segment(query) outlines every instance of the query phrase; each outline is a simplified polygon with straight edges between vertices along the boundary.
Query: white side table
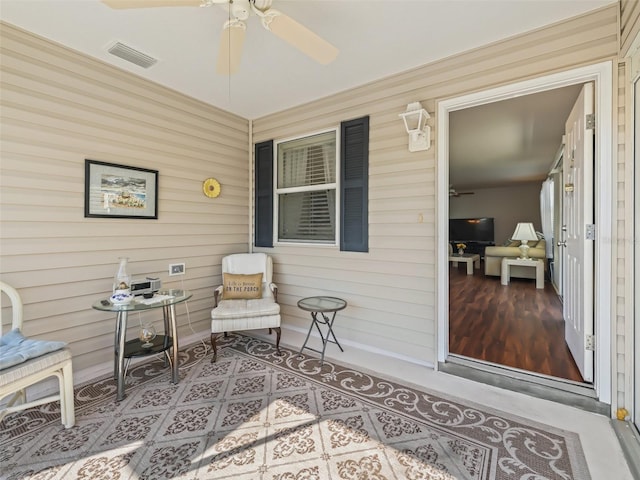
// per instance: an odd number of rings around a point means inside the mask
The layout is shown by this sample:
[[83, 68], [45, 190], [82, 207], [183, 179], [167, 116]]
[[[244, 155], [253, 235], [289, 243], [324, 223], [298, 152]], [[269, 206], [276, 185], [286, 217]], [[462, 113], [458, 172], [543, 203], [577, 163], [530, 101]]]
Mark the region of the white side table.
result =
[[454, 268], [458, 266], [458, 262], [462, 262], [466, 263], [467, 275], [473, 275], [473, 271], [474, 263], [476, 270], [480, 268], [480, 254], [451, 254], [449, 257], [449, 261], [451, 261]]
[[510, 267], [515, 265], [534, 268], [536, 269], [536, 289], [544, 289], [544, 262], [540, 259], [532, 259], [510, 258], [506, 257], [502, 259], [501, 266], [501, 285], [508, 285], [510, 280]]

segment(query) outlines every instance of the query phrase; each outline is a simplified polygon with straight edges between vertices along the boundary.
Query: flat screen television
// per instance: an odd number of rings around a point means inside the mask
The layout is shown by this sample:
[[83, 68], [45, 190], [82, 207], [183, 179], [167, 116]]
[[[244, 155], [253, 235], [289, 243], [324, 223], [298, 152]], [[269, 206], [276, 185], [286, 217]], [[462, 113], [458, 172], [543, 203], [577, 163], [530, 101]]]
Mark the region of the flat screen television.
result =
[[449, 219], [449, 241], [472, 242], [494, 242], [494, 218], [488, 217], [482, 217], [478, 218]]

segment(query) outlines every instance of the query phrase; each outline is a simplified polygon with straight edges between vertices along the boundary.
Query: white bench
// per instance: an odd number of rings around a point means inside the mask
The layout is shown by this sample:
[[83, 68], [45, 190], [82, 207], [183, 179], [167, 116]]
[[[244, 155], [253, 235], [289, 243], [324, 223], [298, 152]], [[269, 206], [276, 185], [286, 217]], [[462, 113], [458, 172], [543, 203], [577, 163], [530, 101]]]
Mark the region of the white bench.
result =
[[[47, 349], [47, 343], [56, 343], [49, 347], [57, 349], [3, 368], [0, 363], [0, 399], [12, 395], [5, 407], [0, 410], [0, 421], [7, 414], [51, 402], [60, 401], [61, 415], [62, 424], [67, 428], [72, 427], [75, 423], [74, 397], [73, 386], [72, 361], [71, 351], [67, 347], [60, 348], [62, 342], [52, 342], [40, 341], [40, 347]], [[23, 317], [23, 305], [17, 290], [5, 283], [0, 281], [0, 298], [4, 292], [11, 302], [12, 312], [12, 330], [5, 339], [11, 335], [14, 339], [21, 340], [22, 336], [19, 331], [22, 327]], [[59, 393], [27, 402], [26, 393], [26, 388], [52, 376], [57, 376], [59, 383]], [[22, 342], [29, 351], [22, 352], [25, 356], [38, 354], [38, 341]], [[22, 355], [17, 351], [12, 355], [13, 359]], [[4, 348], [7, 353], [11, 350], [8, 343]], [[16, 343], [18, 350], [21, 345]]]

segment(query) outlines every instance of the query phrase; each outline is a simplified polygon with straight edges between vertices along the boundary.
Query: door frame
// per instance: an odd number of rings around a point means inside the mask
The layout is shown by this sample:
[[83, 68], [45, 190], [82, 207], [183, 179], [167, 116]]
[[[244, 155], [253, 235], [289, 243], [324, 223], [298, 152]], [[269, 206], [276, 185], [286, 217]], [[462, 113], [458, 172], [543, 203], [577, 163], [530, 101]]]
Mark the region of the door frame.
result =
[[436, 331], [436, 356], [434, 363], [437, 369], [440, 362], [446, 362], [449, 355], [448, 235], [449, 135], [449, 112], [567, 86], [593, 81], [595, 85], [595, 103], [596, 121], [594, 165], [594, 220], [598, 231], [594, 247], [594, 333], [596, 337], [596, 348], [594, 362], [594, 390], [599, 402], [611, 404], [612, 391], [611, 358], [612, 319], [611, 290], [612, 266], [612, 241], [614, 237], [612, 217], [613, 199], [613, 171], [615, 167], [613, 143], [613, 62], [607, 61], [602, 63], [586, 66], [482, 91], [438, 101], [436, 105], [437, 136], [436, 151], [437, 172], [436, 251], [436, 310], [437, 314]]
[[[631, 223], [635, 225], [634, 231], [630, 232], [631, 237], [625, 244], [625, 258], [633, 258], [633, 263], [628, 290], [630, 294], [627, 298], [638, 299], [640, 294], [640, 248], [639, 244], [640, 234], [640, 151], [638, 147], [640, 139], [640, 33], [633, 42], [628, 54], [627, 65], [629, 96], [627, 121], [629, 126], [628, 131], [627, 144], [631, 146], [628, 150], [630, 158], [626, 172], [631, 174], [633, 178], [633, 188], [625, 190], [625, 203], [632, 205], [630, 212]], [[627, 397], [632, 409], [630, 419], [640, 432], [640, 301], [634, 300], [626, 312], [632, 320], [625, 323], [625, 335], [633, 339], [625, 353], [625, 358], [629, 358], [625, 366], [626, 371], [630, 371], [631, 383], [628, 387], [631, 393]]]

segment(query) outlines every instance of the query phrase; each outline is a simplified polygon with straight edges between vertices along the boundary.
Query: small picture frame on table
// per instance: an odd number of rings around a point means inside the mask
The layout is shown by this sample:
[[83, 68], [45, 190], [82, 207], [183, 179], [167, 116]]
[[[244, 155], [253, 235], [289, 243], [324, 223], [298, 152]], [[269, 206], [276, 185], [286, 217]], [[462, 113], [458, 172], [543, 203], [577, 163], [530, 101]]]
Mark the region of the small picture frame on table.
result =
[[86, 159], [85, 164], [85, 217], [158, 219], [158, 171]]

